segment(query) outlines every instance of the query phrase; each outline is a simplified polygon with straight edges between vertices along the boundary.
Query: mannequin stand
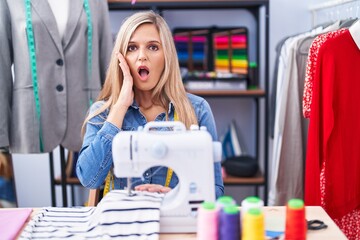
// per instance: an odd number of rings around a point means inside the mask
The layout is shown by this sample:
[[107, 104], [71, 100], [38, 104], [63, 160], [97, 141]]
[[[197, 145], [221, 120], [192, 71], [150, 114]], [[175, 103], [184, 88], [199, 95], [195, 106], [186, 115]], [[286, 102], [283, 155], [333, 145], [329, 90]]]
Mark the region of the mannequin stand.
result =
[[56, 208], [56, 197], [55, 186], [57, 185], [61, 185], [62, 193], [62, 199], [63, 207], [68, 207], [67, 188], [68, 185], [70, 185], [71, 191], [71, 201], [73, 207], [75, 204], [75, 195], [74, 186], [77, 185], [81, 185], [77, 177], [71, 177], [71, 174], [67, 174], [66, 167], [67, 162], [69, 165], [69, 158], [72, 157], [71, 154], [68, 154], [68, 158], [66, 161], [65, 156], [65, 151], [64, 147], [60, 146], [60, 160], [61, 174], [60, 178], [55, 178], [54, 171], [54, 157], [53, 152], [50, 152], [49, 155], [50, 176], [51, 192], [52, 206]]

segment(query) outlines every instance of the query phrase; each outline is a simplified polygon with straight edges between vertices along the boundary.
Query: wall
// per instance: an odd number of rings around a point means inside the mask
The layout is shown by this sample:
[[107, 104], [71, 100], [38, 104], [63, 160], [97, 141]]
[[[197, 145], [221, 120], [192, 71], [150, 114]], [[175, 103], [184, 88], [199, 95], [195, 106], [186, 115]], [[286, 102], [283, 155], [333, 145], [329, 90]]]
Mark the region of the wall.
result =
[[[20, 207], [39, 207], [51, 205], [49, 166], [48, 154], [17, 154], [13, 155], [18, 201]], [[320, 1], [310, 0], [305, 0], [301, 1], [293, 0], [270, 0], [270, 75], [272, 75], [275, 54], [274, 50], [277, 43], [283, 37], [305, 31], [311, 28], [311, 18], [308, 6]], [[245, 11], [240, 14], [234, 14], [230, 16], [228, 12], [217, 11], [209, 13], [211, 16], [199, 17], [195, 19], [187, 17], [185, 13], [177, 12], [169, 12], [164, 14], [168, 19], [170, 26], [174, 27], [181, 23], [185, 25], [189, 24], [198, 25], [213, 23], [220, 23], [223, 25], [232, 25], [235, 20], [240, 20], [251, 27], [253, 23], [252, 16]], [[223, 105], [236, 106], [240, 104], [248, 105], [238, 100], [220, 99], [209, 99], [215, 115], [219, 116], [216, 120], [219, 134], [223, 133], [227, 125], [227, 120], [233, 118], [238, 119], [239, 124], [246, 126], [251, 123], [253, 114], [251, 108], [245, 110], [240, 106], [247, 114], [234, 110], [232, 115], [223, 112]], [[243, 188], [227, 187], [226, 193], [236, 196], [239, 202], [243, 196], [252, 194], [252, 188]], [[131, 12], [123, 12], [124, 16], [116, 13], [111, 13], [111, 19], [113, 32], [117, 32], [123, 17]], [[76, 205], [82, 205], [87, 198], [87, 191], [79, 187], [76, 187]], [[55, 159], [55, 176], [59, 176], [60, 172], [59, 153], [57, 148], [54, 153]], [[57, 195], [57, 205], [62, 207], [60, 187], [57, 187], [56, 191]], [[251, 49], [250, 57], [254, 57], [257, 49]], [[245, 130], [244, 136], [253, 136], [254, 134]], [[251, 152], [255, 146], [249, 146]], [[257, 36], [250, 35], [252, 38]], [[226, 116], [225, 119], [221, 116]], [[68, 202], [71, 202], [69, 197]]]

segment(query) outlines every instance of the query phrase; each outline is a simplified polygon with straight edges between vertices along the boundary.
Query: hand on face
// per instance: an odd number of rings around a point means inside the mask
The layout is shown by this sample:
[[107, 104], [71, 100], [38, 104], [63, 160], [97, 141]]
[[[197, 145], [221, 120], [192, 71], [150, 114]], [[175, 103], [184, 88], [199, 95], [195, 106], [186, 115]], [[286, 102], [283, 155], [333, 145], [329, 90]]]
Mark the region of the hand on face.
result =
[[171, 188], [156, 184], [143, 184], [135, 187], [135, 190], [140, 191], [156, 192], [161, 193], [167, 193], [171, 191]]
[[133, 78], [130, 72], [129, 66], [128, 66], [127, 62], [121, 53], [117, 53], [117, 57], [119, 61], [119, 65], [122, 71], [123, 75], [123, 82], [118, 100], [117, 101], [118, 104], [123, 105], [129, 107], [133, 102], [134, 97], [133, 84]]

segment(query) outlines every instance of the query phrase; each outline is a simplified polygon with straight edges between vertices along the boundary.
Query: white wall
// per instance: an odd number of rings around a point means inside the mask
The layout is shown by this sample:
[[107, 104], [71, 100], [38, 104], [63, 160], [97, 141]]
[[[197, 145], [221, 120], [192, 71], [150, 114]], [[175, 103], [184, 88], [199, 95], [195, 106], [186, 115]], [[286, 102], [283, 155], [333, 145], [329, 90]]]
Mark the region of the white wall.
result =
[[[16, 182], [16, 188], [18, 199], [19, 207], [39, 207], [51, 205], [49, 166], [48, 154], [42, 154], [22, 155], [16, 154], [13, 156]], [[286, 36], [298, 33], [310, 29], [311, 25], [311, 17], [307, 6], [321, 1], [309, 0], [300, 1], [296, 0], [270, 0], [270, 72], [272, 76], [275, 53], [274, 50], [276, 45], [279, 40]], [[211, 17], [206, 17], [206, 21], [218, 22], [225, 25], [232, 23], [227, 12], [219, 11], [215, 13], [211, 13]], [[176, 26], [180, 21], [185, 24], [189, 21], [196, 25], [204, 24], [203, 20], [194, 23], [194, 20], [189, 17], [185, 17], [179, 13], [173, 13], [170, 20], [169, 15], [169, 25]], [[223, 109], [223, 104], [241, 104], [237, 100], [233, 103], [226, 99], [217, 100], [209, 100], [215, 114], [219, 116], [226, 115], [222, 113]], [[243, 196], [244, 194], [252, 194], [252, 188], [242, 188], [228, 187], [225, 193], [237, 196]], [[117, 31], [121, 23], [123, 16], [131, 13], [130, 11], [121, 15], [115, 13], [111, 13], [111, 19], [113, 32]], [[77, 187], [76, 205], [82, 205], [87, 198], [87, 191]], [[55, 176], [60, 176], [59, 154], [57, 149], [54, 154], [56, 167], [55, 172]], [[217, 120], [219, 134], [223, 133], [227, 124], [220, 116]], [[248, 124], [249, 119], [245, 117], [239, 112], [234, 112], [232, 117], [240, 119], [241, 124]], [[243, 21], [251, 27], [252, 23], [251, 16], [246, 17], [247, 12], [243, 12], [242, 16], [236, 16], [242, 18]], [[57, 205], [62, 207], [60, 187], [57, 187]], [[252, 49], [250, 55], [251, 57], [257, 49]], [[254, 134], [246, 132], [246, 136], [250, 136]], [[247, 109], [250, 113], [252, 109]], [[68, 199], [69, 204], [71, 199]]]

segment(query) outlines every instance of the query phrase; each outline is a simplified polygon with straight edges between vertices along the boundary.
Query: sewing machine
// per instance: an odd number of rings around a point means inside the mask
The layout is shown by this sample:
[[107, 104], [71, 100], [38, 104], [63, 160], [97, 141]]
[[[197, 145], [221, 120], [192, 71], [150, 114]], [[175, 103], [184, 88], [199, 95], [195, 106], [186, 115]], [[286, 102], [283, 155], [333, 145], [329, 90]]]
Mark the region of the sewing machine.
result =
[[[185, 125], [180, 122], [173, 122], [149, 122], [144, 128], [137, 131], [123, 131], [115, 136], [112, 147], [114, 166], [114, 172], [115, 176], [128, 178], [135, 177], [141, 177], [146, 170], [155, 166], [165, 166], [173, 169], [179, 179], [179, 184], [173, 189], [165, 195], [162, 206], [160, 210], [160, 232], [196, 232], [197, 216], [197, 209], [203, 201], [215, 201], [214, 168], [214, 161], [221, 161], [221, 144], [218, 142], [213, 142], [210, 134], [203, 128], [192, 126], [190, 130], [186, 130]], [[151, 131], [157, 128], [163, 130], [161, 131]], [[163, 131], [165, 127], [172, 130]]]

